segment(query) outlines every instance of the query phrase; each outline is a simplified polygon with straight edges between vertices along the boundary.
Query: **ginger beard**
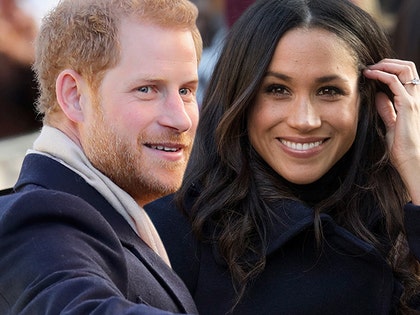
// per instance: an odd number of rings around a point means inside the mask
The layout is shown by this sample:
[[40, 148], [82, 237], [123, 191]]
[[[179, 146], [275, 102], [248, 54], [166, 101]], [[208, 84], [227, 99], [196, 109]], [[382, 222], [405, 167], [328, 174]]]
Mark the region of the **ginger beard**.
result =
[[107, 122], [99, 104], [93, 104], [96, 112], [95, 118], [89, 129], [83, 145], [86, 156], [94, 166], [112, 180], [117, 185], [125, 191], [142, 206], [158, 198], [174, 192], [180, 187], [191, 149], [191, 144], [185, 148], [185, 158], [177, 162], [155, 159], [149, 157], [144, 152], [144, 142], [163, 142], [172, 141], [180, 143], [192, 143], [192, 139], [186, 140], [187, 134], [168, 134], [160, 133], [158, 138], [142, 133], [137, 136], [136, 147], [134, 148], [131, 141], [126, 137], [120, 136], [115, 127], [111, 122]]

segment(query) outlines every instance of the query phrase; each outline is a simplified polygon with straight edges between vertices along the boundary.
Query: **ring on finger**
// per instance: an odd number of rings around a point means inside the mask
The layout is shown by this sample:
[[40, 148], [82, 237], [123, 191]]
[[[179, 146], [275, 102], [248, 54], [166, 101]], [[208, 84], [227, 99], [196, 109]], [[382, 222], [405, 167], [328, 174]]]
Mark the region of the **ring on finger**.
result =
[[420, 85], [420, 79], [416, 78], [413, 79], [402, 84], [405, 85], [410, 85], [408, 84], [415, 85]]

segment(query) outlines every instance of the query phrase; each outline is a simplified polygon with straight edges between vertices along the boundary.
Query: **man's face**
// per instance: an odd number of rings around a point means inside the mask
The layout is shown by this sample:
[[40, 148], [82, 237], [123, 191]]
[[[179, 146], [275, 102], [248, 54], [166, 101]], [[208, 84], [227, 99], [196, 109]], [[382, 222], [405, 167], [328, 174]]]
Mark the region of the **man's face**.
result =
[[120, 29], [121, 51], [121, 59], [117, 66], [107, 72], [99, 88], [98, 95], [92, 98], [93, 108], [99, 108], [86, 114], [81, 136], [81, 141], [83, 148], [93, 165], [101, 171], [127, 192], [142, 206], [161, 196], [174, 192], [179, 188], [191, 150], [198, 121], [198, 108], [196, 100], [196, 93], [198, 82], [196, 52], [191, 32], [158, 27], [150, 24], [141, 24], [132, 20], [124, 20]]

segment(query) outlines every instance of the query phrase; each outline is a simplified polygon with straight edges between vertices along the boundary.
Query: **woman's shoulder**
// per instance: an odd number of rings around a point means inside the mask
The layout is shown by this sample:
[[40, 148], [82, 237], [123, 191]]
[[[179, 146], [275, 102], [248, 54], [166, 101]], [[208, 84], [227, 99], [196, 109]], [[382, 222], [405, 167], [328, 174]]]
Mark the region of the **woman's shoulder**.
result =
[[178, 232], [180, 227], [185, 227], [189, 226], [187, 218], [179, 207], [176, 203], [174, 194], [172, 194], [167, 196], [160, 198], [146, 205], [144, 208], [155, 225], [158, 230], [165, 230], [172, 227], [177, 227]]
[[147, 204], [144, 208], [155, 226], [166, 248], [170, 251], [182, 251], [183, 248], [191, 246], [189, 244], [193, 242], [191, 229], [191, 225], [187, 217], [177, 205], [173, 194], [161, 198], [151, 203]]
[[170, 195], [159, 199], [149, 204], [144, 207], [156, 228], [161, 238], [169, 257], [172, 266], [175, 271], [182, 279], [187, 286], [190, 292], [194, 292], [198, 275], [200, 251], [197, 240], [194, 236], [188, 219], [181, 210], [177, 206], [175, 202], [174, 195]]

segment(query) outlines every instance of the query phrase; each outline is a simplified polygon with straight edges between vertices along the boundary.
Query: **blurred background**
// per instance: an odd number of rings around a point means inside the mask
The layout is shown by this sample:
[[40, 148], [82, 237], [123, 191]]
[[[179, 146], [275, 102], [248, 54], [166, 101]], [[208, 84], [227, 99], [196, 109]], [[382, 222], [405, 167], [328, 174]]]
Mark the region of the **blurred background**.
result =
[[[36, 35], [43, 17], [59, 0], [0, 0], [0, 155], [0, 189], [13, 186], [17, 178], [24, 155], [31, 146], [38, 133], [41, 126], [40, 118], [35, 115], [34, 106], [37, 95], [36, 86], [31, 68], [34, 52], [32, 43]], [[420, 62], [420, 0], [350, 0], [369, 12], [383, 27], [389, 36], [394, 48], [397, 57], [415, 62], [419, 68]], [[191, 0], [199, 9], [199, 15], [198, 26], [202, 34], [204, 45], [203, 57], [199, 69], [200, 87], [198, 93], [199, 105], [216, 61], [225, 36], [231, 26], [242, 13], [255, 0]]]

